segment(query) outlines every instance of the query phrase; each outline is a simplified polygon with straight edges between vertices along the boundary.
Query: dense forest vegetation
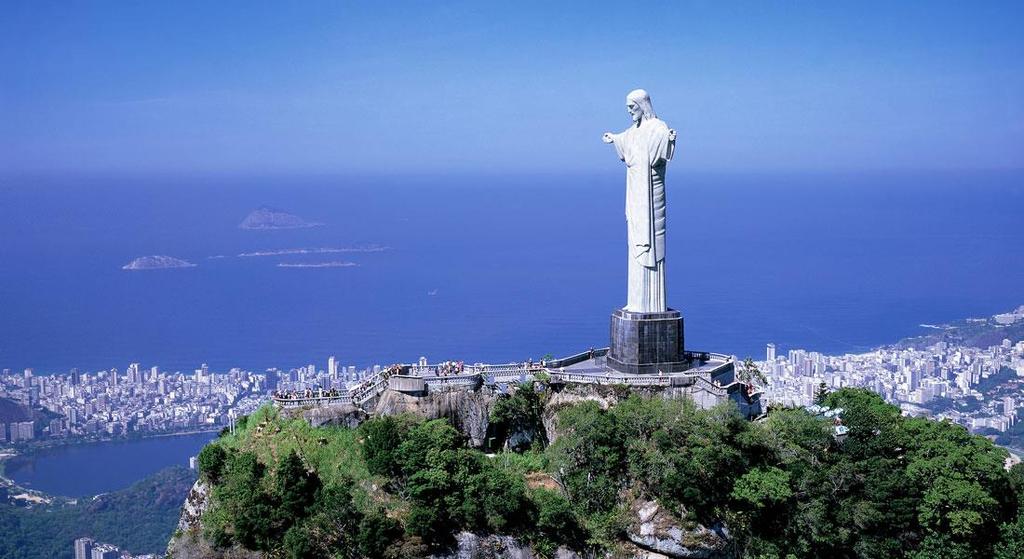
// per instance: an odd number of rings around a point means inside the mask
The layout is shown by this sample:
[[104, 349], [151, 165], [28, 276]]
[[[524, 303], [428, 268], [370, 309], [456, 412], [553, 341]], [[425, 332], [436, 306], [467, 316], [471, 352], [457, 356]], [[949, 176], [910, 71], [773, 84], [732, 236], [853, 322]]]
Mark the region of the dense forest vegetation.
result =
[[[290, 557], [418, 557], [451, 545], [456, 532], [511, 534], [530, 543], [539, 555], [550, 556], [560, 544], [575, 549], [615, 549], [624, 539], [631, 498], [655, 499], [687, 524], [727, 524], [737, 558], [855, 557], [929, 559], [1024, 558], [1024, 466], [1004, 469], [1005, 451], [951, 423], [901, 417], [898, 409], [867, 390], [844, 389], [824, 396], [826, 406], [841, 407], [848, 434], [840, 440], [834, 436], [833, 422], [798, 409], [775, 409], [765, 421], [747, 422], [729, 404], [703, 411], [689, 401], [631, 396], [606, 411], [590, 400], [560, 410], [556, 441], [546, 446], [541, 421], [544, 397], [527, 384], [494, 408], [492, 422], [519, 449], [489, 456], [465, 446], [464, 437], [445, 420], [422, 421], [406, 416], [373, 418], [356, 429], [311, 427], [301, 419], [284, 419], [273, 408], [263, 408], [200, 453], [200, 472], [213, 486], [213, 504], [202, 519], [206, 537], [217, 545], [279, 551]], [[532, 444], [521, 444], [523, 432], [535, 433]]]
[[0, 557], [7, 559], [47, 559], [73, 556], [73, 540], [80, 537], [91, 537], [99, 541], [111, 543], [137, 554], [163, 552], [180, 516], [181, 505], [195, 480], [194, 472], [182, 467], [172, 467], [120, 491], [80, 500], [75, 505], [61, 502], [24, 508], [0, 502]]

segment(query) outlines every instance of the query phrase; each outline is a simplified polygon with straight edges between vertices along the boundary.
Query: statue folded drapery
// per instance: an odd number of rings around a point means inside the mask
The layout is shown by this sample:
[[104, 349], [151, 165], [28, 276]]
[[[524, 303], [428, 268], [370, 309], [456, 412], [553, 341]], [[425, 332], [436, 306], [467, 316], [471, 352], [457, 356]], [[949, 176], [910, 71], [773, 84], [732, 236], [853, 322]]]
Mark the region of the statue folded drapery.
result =
[[635, 90], [627, 96], [627, 108], [633, 119], [633, 126], [618, 134], [605, 133], [603, 140], [613, 144], [619, 157], [627, 165], [626, 198], [625, 210], [628, 239], [628, 295], [625, 310], [635, 312], [663, 312], [667, 310], [665, 287], [665, 177], [666, 163], [674, 156], [675, 132], [655, 115], [649, 96], [644, 90]]

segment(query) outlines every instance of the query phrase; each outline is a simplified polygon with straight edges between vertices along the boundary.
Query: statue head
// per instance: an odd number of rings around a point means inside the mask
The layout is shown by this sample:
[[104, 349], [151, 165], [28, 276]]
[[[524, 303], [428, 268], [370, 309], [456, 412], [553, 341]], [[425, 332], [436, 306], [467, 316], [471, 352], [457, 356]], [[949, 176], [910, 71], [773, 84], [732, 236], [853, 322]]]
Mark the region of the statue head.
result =
[[636, 89], [628, 93], [626, 98], [627, 104], [627, 110], [630, 114], [634, 123], [637, 124], [644, 118], [658, 118], [655, 113], [648, 93], [643, 89]]

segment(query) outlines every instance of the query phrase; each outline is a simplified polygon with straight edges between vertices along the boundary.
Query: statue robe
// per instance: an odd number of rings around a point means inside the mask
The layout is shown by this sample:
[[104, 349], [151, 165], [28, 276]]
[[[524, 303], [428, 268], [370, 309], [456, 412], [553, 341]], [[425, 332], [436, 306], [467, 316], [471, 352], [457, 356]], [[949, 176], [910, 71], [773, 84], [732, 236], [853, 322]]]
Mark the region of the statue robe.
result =
[[663, 312], [667, 310], [665, 288], [665, 231], [666, 219], [664, 183], [666, 164], [674, 154], [674, 140], [670, 139], [668, 125], [656, 118], [644, 118], [638, 126], [634, 125], [622, 133], [613, 135], [613, 143], [620, 158], [627, 165], [626, 198], [625, 210], [628, 238], [628, 295], [625, 310], [635, 312]]

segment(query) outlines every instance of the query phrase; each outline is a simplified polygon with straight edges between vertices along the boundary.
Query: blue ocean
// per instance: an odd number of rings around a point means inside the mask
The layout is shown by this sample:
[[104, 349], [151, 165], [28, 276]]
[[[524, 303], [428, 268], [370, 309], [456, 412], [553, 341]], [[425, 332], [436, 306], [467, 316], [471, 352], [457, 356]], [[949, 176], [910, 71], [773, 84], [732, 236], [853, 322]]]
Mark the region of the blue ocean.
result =
[[[190, 370], [205, 362], [216, 370], [324, 365], [330, 354], [359, 367], [418, 359], [498, 362], [567, 354], [607, 344], [609, 312], [624, 303], [626, 270], [623, 176], [607, 175], [262, 177], [116, 176], [3, 178], [0, 182], [0, 368], [32, 368], [41, 373], [123, 367], [132, 361], [169, 370]], [[1024, 172], [936, 173], [670, 174], [668, 194], [668, 299], [685, 316], [687, 348], [761, 357], [767, 342], [825, 352], [858, 351], [922, 332], [918, 325], [996, 313], [1024, 303]], [[259, 231], [238, 228], [249, 211], [269, 205], [324, 225], [315, 228]], [[126, 271], [121, 266], [144, 255], [168, 255], [196, 263], [194, 268]], [[388, 247], [379, 252], [299, 253], [292, 249], [341, 249], [370, 246]], [[283, 267], [279, 264], [319, 264], [336, 261], [358, 264], [345, 267]], [[277, 255], [238, 257], [255, 251]]]

